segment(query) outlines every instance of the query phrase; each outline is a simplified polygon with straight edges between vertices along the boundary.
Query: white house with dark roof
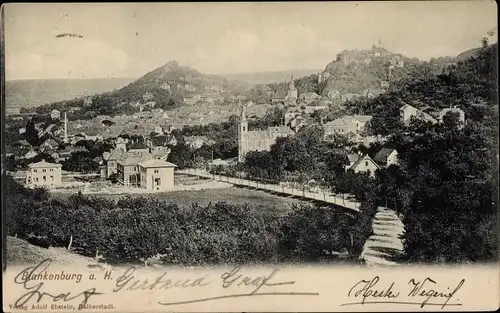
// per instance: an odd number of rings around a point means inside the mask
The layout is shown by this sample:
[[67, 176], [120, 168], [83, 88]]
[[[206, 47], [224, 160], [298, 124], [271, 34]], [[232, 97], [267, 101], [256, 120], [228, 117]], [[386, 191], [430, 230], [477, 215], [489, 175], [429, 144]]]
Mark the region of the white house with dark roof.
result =
[[52, 188], [57, 187], [62, 185], [62, 165], [55, 163], [50, 163], [43, 160], [42, 161], [28, 165], [28, 169], [26, 179], [26, 185], [36, 187], [47, 187]]
[[348, 168], [352, 170], [356, 173], [366, 172], [370, 172], [370, 176], [374, 177], [375, 175], [376, 170], [380, 169], [380, 166], [371, 158], [367, 155], [362, 156], [358, 158], [358, 159], [353, 165]]
[[400, 110], [400, 118], [401, 122], [405, 125], [409, 124], [412, 118], [416, 118], [429, 122], [433, 123], [437, 123], [439, 121], [438, 120], [429, 114], [419, 109], [408, 104], [404, 104], [399, 110]]

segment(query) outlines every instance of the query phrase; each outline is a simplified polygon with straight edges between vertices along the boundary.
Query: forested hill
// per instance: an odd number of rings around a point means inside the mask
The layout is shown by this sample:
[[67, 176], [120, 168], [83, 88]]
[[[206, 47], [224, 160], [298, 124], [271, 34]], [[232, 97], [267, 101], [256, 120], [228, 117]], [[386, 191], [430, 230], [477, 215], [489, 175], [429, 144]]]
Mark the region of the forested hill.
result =
[[99, 115], [106, 115], [113, 116], [123, 114], [129, 115], [138, 111], [140, 107], [144, 109], [159, 108], [166, 110], [172, 109], [183, 104], [183, 97], [194, 95], [209, 94], [216, 94], [225, 97], [244, 93], [250, 87], [246, 83], [231, 81], [215, 75], [204, 74], [194, 69], [179, 65], [175, 60], [148, 73], [122, 88], [111, 92], [95, 95], [91, 97], [53, 103], [36, 108], [37, 113], [45, 114], [54, 109], [68, 112], [68, 119], [90, 119]]
[[384, 48], [374, 46], [370, 50], [345, 50], [338, 54], [336, 59], [328, 64], [322, 74], [323, 79], [322, 94], [326, 94], [330, 91], [337, 91], [341, 94], [351, 93], [363, 95], [368, 90], [376, 91], [385, 90], [384, 84], [391, 84], [411, 76], [413, 72], [419, 71], [423, 65], [434, 74], [440, 74], [450, 66], [473, 55], [478, 49], [473, 49], [462, 53], [457, 57], [445, 56], [437, 58], [433, 58], [426, 62], [418, 60], [417, 58], [410, 58], [398, 53], [391, 52]]
[[365, 114], [369, 114], [374, 116], [371, 127], [375, 133], [386, 135], [392, 133], [399, 128], [399, 109], [403, 104], [408, 103], [420, 108], [434, 108], [439, 109], [454, 106], [462, 108], [468, 116], [473, 118], [484, 114], [483, 110], [492, 110], [498, 107], [497, 98], [497, 43], [483, 48], [474, 56], [448, 67], [446, 71], [441, 73], [436, 73], [433, 69], [431, 64], [427, 63], [422, 64], [413, 71], [407, 73], [407, 76], [392, 84], [388, 92], [373, 99], [358, 99], [347, 104], [350, 112], [355, 113], [361, 111]]

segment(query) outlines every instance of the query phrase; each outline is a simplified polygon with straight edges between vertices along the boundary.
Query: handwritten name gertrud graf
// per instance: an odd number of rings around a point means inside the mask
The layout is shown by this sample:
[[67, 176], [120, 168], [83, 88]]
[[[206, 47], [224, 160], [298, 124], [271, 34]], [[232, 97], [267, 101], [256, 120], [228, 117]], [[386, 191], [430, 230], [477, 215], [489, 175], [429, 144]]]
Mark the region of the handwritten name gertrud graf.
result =
[[276, 276], [280, 269], [273, 269], [268, 275], [260, 276], [242, 275], [242, 269], [238, 266], [226, 271], [219, 277], [211, 279], [208, 274], [198, 277], [193, 278], [173, 279], [168, 277], [166, 271], [152, 280], [136, 278], [134, 274], [136, 270], [134, 267], [126, 269], [124, 273], [117, 278], [114, 292], [140, 290], [165, 290], [173, 288], [202, 288], [211, 285], [209, 288], [218, 288], [222, 287], [222, 290], [236, 290], [233, 293], [203, 298], [194, 298], [172, 302], [160, 301], [159, 305], [169, 306], [211, 301], [233, 298], [260, 296], [316, 296], [320, 293], [310, 292], [299, 292], [273, 291], [272, 287], [295, 284], [295, 281], [279, 281]]
[[[24, 269], [15, 276], [14, 283], [21, 285], [26, 292], [19, 297], [11, 307], [14, 309], [22, 309], [26, 310], [28, 304], [32, 304], [32, 309], [41, 309], [40, 302], [45, 299], [52, 299], [52, 302], [61, 303], [65, 303], [65, 305], [52, 304], [52, 308], [59, 309], [69, 309], [74, 308], [68, 302], [82, 299], [78, 306], [79, 310], [86, 307], [87, 303], [91, 296], [100, 295], [104, 293], [97, 292], [95, 288], [89, 288], [79, 293], [65, 292], [54, 294], [44, 291], [45, 282], [36, 282], [39, 281], [73, 280], [77, 283], [81, 282], [82, 278], [81, 274], [68, 274], [63, 272], [57, 273], [50, 273], [48, 269], [53, 260], [47, 259], [41, 262], [37, 265], [30, 267]], [[89, 279], [94, 280], [92, 273]]]
[[[342, 304], [341, 306], [354, 305], [379, 304], [419, 305], [421, 309], [427, 306], [440, 306], [442, 310], [447, 306], [461, 306], [462, 304], [458, 302], [457, 294], [465, 282], [465, 279], [460, 280], [455, 286], [446, 286], [440, 285], [434, 279], [427, 277], [421, 281], [413, 278], [408, 281], [406, 288], [399, 288], [393, 281], [389, 284], [379, 284], [380, 280], [380, 276], [376, 276], [370, 280], [360, 280], [349, 290], [348, 297], [353, 298], [360, 301], [351, 302]], [[455, 298], [455, 302], [450, 303], [451, 298]], [[440, 289], [446, 289], [446, 291], [437, 291]]]

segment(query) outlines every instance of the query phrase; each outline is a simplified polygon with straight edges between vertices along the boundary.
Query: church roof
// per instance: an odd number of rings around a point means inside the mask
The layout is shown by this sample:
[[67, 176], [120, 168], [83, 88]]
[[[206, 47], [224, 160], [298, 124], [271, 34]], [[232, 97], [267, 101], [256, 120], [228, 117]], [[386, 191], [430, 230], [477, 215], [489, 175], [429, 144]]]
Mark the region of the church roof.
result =
[[274, 94], [273, 99], [285, 99], [287, 95], [284, 90], [281, 89], [279, 90]]

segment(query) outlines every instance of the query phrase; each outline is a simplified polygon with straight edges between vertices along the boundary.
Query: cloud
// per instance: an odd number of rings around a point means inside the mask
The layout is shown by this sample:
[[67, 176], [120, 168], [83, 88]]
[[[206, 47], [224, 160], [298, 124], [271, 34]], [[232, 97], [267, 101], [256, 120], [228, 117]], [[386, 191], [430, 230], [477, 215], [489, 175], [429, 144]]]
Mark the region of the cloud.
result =
[[127, 54], [105, 42], [88, 40], [81, 38], [53, 38], [39, 43], [26, 53], [6, 56], [6, 78], [11, 79], [34, 78], [47, 78], [49, 72], [53, 78], [80, 78], [103, 77], [112, 77], [119, 73], [124, 71], [130, 63], [130, 59]]

